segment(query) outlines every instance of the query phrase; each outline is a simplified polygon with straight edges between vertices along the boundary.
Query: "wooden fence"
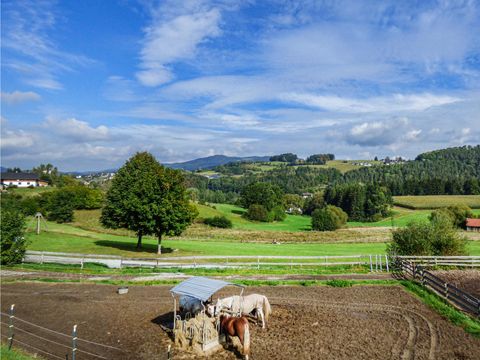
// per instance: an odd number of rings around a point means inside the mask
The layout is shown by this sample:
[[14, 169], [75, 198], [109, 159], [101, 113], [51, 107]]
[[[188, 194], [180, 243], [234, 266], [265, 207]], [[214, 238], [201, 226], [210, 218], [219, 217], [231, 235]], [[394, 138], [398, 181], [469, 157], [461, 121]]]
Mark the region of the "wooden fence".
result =
[[397, 258], [402, 259], [411, 263], [423, 266], [423, 267], [444, 266], [469, 267], [473, 268], [480, 267], [480, 256], [397, 256]]
[[395, 261], [394, 267], [399, 268], [404, 273], [405, 273], [423, 285], [431, 289], [440, 296], [462, 310], [466, 311], [480, 317], [480, 300], [468, 293], [444, 281], [430, 272], [425, 270], [424, 266], [400, 258]]

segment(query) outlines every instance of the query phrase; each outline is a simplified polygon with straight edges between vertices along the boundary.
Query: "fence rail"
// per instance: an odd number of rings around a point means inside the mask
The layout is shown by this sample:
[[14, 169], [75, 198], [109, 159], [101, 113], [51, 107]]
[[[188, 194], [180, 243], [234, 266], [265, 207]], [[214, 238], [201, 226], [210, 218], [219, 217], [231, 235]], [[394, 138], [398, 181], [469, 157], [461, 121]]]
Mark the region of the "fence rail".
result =
[[446, 266], [469, 267], [473, 268], [476, 267], [480, 267], [480, 256], [397, 256], [397, 258], [402, 259], [411, 263], [423, 266], [423, 267], [442, 266]]
[[228, 256], [190, 256], [147, 258], [125, 258], [118, 256], [114, 256], [87, 254], [33, 251], [27, 251], [24, 257], [24, 262], [39, 263], [51, 263], [70, 264], [81, 265], [82, 269], [85, 263], [94, 263], [103, 264], [111, 268], [134, 267], [190, 268], [222, 268], [245, 267], [287, 266], [294, 267], [337, 266], [368, 266], [371, 271], [389, 271], [389, 258], [385, 255], [356, 255], [334, 256], [272, 256], [264, 255], [256, 256], [250, 255]]
[[468, 293], [451, 284], [444, 281], [430, 272], [425, 270], [424, 266], [406, 260], [403, 257], [399, 259], [398, 264], [402, 272], [405, 272], [415, 280], [421, 282], [421, 284], [429, 288], [439, 295], [459, 308], [480, 317], [480, 300]]

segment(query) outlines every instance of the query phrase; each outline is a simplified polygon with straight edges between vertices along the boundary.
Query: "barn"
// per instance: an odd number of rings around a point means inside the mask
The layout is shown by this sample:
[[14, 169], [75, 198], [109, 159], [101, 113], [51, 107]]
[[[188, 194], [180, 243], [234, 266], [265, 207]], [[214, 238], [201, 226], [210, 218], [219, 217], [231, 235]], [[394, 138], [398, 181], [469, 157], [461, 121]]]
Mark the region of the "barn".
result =
[[480, 219], [467, 218], [466, 221], [466, 230], [469, 231], [473, 231], [480, 232]]

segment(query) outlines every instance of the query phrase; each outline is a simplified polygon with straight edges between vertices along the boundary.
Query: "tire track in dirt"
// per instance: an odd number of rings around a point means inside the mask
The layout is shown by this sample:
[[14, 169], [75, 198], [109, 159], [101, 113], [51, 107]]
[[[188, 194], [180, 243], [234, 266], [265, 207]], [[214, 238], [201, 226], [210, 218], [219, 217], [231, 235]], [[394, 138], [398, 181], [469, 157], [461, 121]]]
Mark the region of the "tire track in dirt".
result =
[[[273, 304], [275, 304], [273, 301], [279, 302], [279, 304], [291, 302], [313, 304], [311, 303], [337, 308], [341, 308], [352, 309], [357, 308], [369, 309], [375, 311], [384, 311], [401, 316], [408, 323], [408, 338], [401, 358], [408, 360], [414, 358], [418, 337], [417, 327], [415, 321], [415, 317], [422, 319], [426, 324], [428, 328], [430, 340], [428, 358], [430, 360], [434, 360], [439, 343], [438, 342], [438, 333], [434, 325], [422, 314], [413, 310], [403, 308], [399, 306], [384, 304], [358, 303], [346, 302], [329, 302], [316, 299], [282, 298], [273, 297], [271, 299]], [[409, 313], [410, 315], [405, 314], [405, 312]], [[393, 348], [392, 352], [396, 350]]]

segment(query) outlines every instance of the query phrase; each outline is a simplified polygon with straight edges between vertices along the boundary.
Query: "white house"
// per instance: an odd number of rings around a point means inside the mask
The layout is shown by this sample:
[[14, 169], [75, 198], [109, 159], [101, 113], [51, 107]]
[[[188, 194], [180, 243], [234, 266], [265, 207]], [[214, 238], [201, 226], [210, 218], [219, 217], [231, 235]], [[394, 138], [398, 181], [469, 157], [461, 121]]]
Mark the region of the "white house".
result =
[[39, 187], [48, 186], [48, 182], [41, 180], [37, 174], [33, 173], [26, 173], [22, 172], [16, 173], [11, 173], [5, 172], [7, 173], [0, 173], [1, 185], [4, 187], [15, 186], [24, 188], [29, 187]]

